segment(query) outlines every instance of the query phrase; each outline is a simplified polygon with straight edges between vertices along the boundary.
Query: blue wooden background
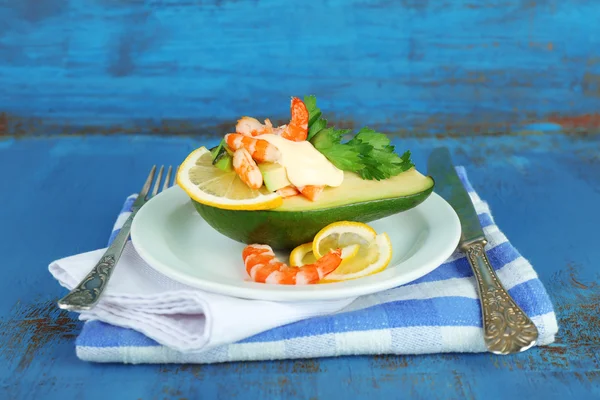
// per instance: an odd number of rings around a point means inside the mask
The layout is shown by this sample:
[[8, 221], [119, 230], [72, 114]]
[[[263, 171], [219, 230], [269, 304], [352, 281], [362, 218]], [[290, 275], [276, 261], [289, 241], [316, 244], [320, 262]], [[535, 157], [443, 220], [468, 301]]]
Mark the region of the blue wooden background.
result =
[[[0, 0], [0, 329], [0, 398], [14, 399], [96, 399], [295, 398], [304, 399], [355, 398], [600, 398], [600, 295], [598, 229], [600, 221], [600, 0], [343, 0], [288, 2], [281, 0]], [[289, 118], [289, 96], [314, 93], [330, 121], [348, 127], [370, 126], [395, 135], [395, 145], [412, 150], [417, 167], [424, 171], [426, 158], [434, 146], [449, 145], [456, 163], [466, 166], [479, 195], [489, 202], [499, 226], [536, 269], [555, 304], [560, 329], [556, 344], [507, 358], [488, 354], [357, 357], [196, 366], [163, 365], [137, 366], [87, 364], [76, 359], [73, 342], [81, 326], [75, 315], [58, 310], [54, 302], [66, 292], [48, 275], [47, 264], [56, 258], [103, 247], [124, 198], [138, 188], [152, 163], [178, 164], [197, 145], [214, 145], [242, 114], [283, 121]]]
[[2, 0], [0, 14], [0, 135], [120, 133], [200, 134], [225, 132], [240, 115], [268, 116], [281, 121], [289, 118], [288, 101], [290, 95], [316, 94], [331, 120], [351, 126], [369, 125], [387, 132], [398, 132], [410, 135], [504, 133], [527, 129], [600, 129], [600, 37], [598, 26], [600, 2], [568, 0], [331, 0], [314, 2], [198, 0], [128, 1], [104, 0]]

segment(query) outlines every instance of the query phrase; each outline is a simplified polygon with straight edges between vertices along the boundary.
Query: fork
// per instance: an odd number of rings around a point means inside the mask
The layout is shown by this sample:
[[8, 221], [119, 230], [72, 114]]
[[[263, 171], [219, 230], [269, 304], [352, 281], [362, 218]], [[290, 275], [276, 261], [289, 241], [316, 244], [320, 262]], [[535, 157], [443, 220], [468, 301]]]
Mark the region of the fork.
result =
[[[115, 238], [99, 261], [86, 277], [64, 297], [58, 301], [59, 308], [73, 311], [88, 310], [94, 307], [99, 300], [119, 260], [129, 236], [133, 219], [141, 207], [153, 197], [158, 194], [164, 166], [160, 167], [152, 192], [148, 193], [156, 171], [156, 165], [154, 165], [145, 183], [132, 207], [132, 212], [124, 224]], [[172, 170], [172, 166], [169, 165], [161, 191], [163, 191], [170, 187], [169, 183]]]

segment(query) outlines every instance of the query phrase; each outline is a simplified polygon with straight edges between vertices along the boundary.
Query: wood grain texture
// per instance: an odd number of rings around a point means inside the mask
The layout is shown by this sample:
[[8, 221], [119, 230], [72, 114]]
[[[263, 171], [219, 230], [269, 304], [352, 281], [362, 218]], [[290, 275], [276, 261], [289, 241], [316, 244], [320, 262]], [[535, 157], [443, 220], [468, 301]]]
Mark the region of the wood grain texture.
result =
[[[168, 399], [219, 398], [328, 399], [333, 397], [510, 399], [517, 398], [600, 398], [600, 294], [597, 261], [600, 257], [596, 234], [600, 219], [600, 133], [600, 38], [597, 27], [600, 2], [589, 0], [400, 0], [334, 0], [291, 4], [280, 0], [131, 0], [0, 0], [0, 199], [0, 251], [4, 273], [0, 282], [0, 398], [33, 399]], [[315, 93], [331, 121], [350, 127], [370, 126], [405, 136], [394, 144], [411, 150], [421, 170], [432, 146], [449, 145], [455, 161], [466, 166], [478, 193], [489, 202], [500, 228], [532, 263], [555, 303], [560, 329], [555, 345], [504, 358], [488, 354], [360, 357], [194, 366], [141, 365], [137, 366], [87, 364], [76, 360], [73, 341], [81, 326], [74, 315], [57, 309], [54, 302], [65, 293], [46, 271], [50, 260], [103, 246], [125, 196], [135, 191], [152, 163], [177, 164], [196, 146], [217, 144], [207, 136], [226, 132], [240, 115], [288, 119], [288, 96]], [[480, 137], [508, 133], [516, 136]], [[575, 138], [557, 132], [579, 133]]]
[[357, 357], [192, 366], [170, 365], [102, 365], [85, 363], [75, 359], [74, 338], [81, 326], [75, 315], [56, 309], [55, 303], [65, 292], [48, 273], [47, 266], [54, 259], [104, 246], [123, 199], [137, 189], [152, 164], [177, 164], [198, 145], [213, 146], [217, 139], [179, 137], [169, 138], [146, 136], [10, 138], [0, 139], [0, 171], [5, 171], [0, 182], [0, 252], [3, 264], [0, 296], [0, 398], [17, 399], [163, 399], [230, 398], [261, 399], [402, 398], [430, 399], [593, 398], [600, 397], [600, 292], [597, 262], [600, 258], [600, 249], [597, 245], [597, 228], [600, 224], [600, 136], [574, 137], [551, 134], [541, 135], [439, 139], [406, 139], [394, 141], [398, 148], [411, 148], [418, 168], [425, 170], [426, 157], [434, 146], [449, 145], [456, 163], [466, 166], [471, 180], [481, 197], [488, 201], [498, 224], [522, 254], [531, 261], [554, 302], [560, 327], [556, 344], [512, 356], [483, 354]]
[[113, 0], [24, 0], [0, 3], [0, 135], [90, 134], [94, 133], [221, 134], [233, 127], [232, 121], [244, 114], [283, 120], [289, 118], [288, 101], [291, 95], [316, 94], [330, 119], [349, 126], [368, 126], [405, 135], [444, 135], [503, 134], [532, 125], [537, 129], [600, 132], [600, 38], [596, 29], [600, 2], [591, 0], [401, 0], [333, 0], [295, 4], [277, 0], [234, 1], [210, 0], [117, 1]]

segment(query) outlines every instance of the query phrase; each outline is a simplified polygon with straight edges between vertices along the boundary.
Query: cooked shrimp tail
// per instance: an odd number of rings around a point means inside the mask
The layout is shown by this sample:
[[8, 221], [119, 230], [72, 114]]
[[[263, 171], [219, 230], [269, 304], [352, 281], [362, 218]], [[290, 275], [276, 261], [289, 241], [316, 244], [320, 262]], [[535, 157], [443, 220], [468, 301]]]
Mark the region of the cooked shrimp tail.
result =
[[309, 114], [305, 104], [300, 98], [293, 97], [291, 101], [291, 121], [283, 130], [280, 136], [293, 141], [303, 141], [307, 139], [308, 133]]
[[225, 136], [225, 141], [230, 148], [235, 151], [239, 149], [244, 148], [248, 151], [253, 159], [260, 163], [263, 162], [276, 162], [280, 159], [281, 155], [280, 151], [273, 145], [265, 140], [255, 138], [236, 133], [231, 133], [226, 135]]
[[248, 151], [242, 147], [242, 148], [235, 150], [232, 162], [234, 170], [242, 181], [249, 187], [253, 189], [259, 189], [263, 183], [263, 178], [260, 170]]

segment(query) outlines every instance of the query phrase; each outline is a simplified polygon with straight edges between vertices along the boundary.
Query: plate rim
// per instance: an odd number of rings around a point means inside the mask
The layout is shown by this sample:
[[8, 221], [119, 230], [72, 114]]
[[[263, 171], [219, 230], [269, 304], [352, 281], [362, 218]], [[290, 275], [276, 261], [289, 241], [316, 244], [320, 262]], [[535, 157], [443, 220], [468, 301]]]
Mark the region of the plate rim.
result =
[[[339, 287], [334, 287], [335, 283], [328, 284], [328, 290], [321, 290], [322, 285], [306, 285], [299, 286], [283, 285], [270, 285], [267, 291], [257, 287], [241, 287], [203, 279], [184, 273], [156, 258], [145, 247], [141, 242], [143, 235], [138, 233], [139, 226], [139, 215], [144, 215], [148, 210], [147, 205], [161, 197], [177, 189], [187, 196], [183, 190], [177, 186], [173, 186], [154, 197], [143, 206], [133, 220], [130, 234], [133, 247], [141, 258], [155, 271], [185, 285], [211, 293], [244, 299], [285, 302], [333, 300], [356, 297], [380, 292], [409, 283], [428, 274], [440, 266], [456, 249], [460, 240], [461, 228], [459, 217], [449, 203], [434, 191], [424, 202], [415, 207], [392, 216], [411, 211], [433, 198], [442, 204], [448, 213], [453, 224], [453, 234], [448, 243], [427, 262], [427, 268], [420, 267], [405, 274], [397, 275], [397, 279], [389, 278], [382, 281], [376, 281], [367, 285], [355, 285]], [[214, 229], [207, 224], [210, 229]], [[315, 286], [320, 286], [318, 290]]]

